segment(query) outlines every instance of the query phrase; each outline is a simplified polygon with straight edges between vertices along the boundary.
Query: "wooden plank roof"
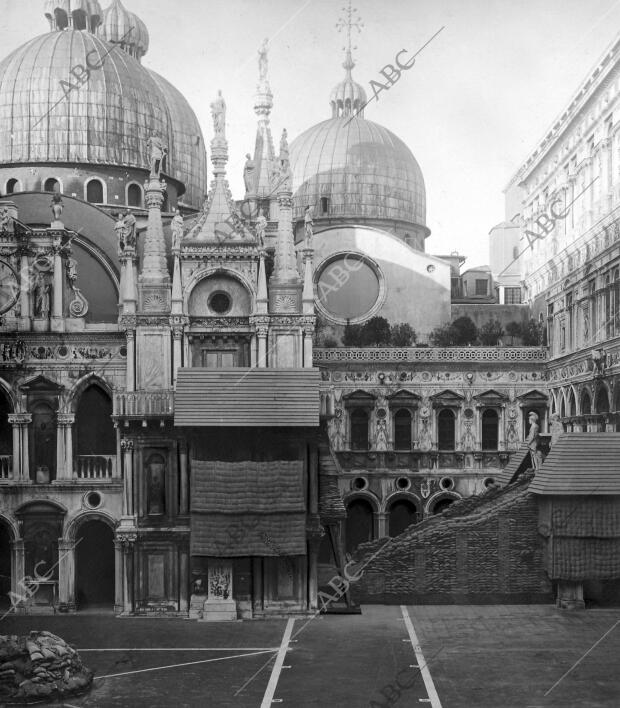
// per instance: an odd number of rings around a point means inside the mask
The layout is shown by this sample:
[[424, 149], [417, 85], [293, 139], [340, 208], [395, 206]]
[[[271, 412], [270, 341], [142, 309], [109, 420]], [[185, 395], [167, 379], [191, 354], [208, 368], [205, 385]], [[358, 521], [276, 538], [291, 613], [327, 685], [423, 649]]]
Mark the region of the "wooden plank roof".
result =
[[531, 466], [530, 461], [530, 454], [528, 444], [525, 442], [521, 442], [517, 450], [515, 450], [506, 466], [495, 478], [498, 483], [502, 485], [509, 484], [515, 475], [520, 469], [527, 461], [527, 467]]
[[620, 433], [563, 433], [556, 441], [541, 468], [536, 474], [530, 486], [530, 492], [545, 495], [572, 495], [579, 496], [602, 495], [620, 495]]
[[313, 427], [319, 425], [320, 398], [319, 393], [319, 370], [315, 368], [289, 369], [277, 368], [180, 368], [178, 372], [175, 396], [175, 426], [262, 427]]

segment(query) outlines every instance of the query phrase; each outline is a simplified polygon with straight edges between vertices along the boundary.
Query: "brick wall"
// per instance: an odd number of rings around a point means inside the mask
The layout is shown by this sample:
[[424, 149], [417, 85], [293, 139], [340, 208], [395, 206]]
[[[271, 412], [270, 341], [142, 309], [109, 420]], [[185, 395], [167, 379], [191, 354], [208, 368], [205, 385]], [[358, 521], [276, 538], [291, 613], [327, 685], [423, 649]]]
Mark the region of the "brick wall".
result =
[[356, 602], [408, 604], [495, 603], [552, 602], [552, 585], [544, 572], [542, 561], [542, 537], [537, 533], [538, 517], [537, 499], [528, 490], [529, 481], [523, 480], [507, 488], [492, 490], [483, 495], [456, 502], [442, 514], [428, 519], [387, 543], [385, 539], [360, 545], [354, 558], [363, 562], [384, 545], [383, 549], [368, 564], [361, 579], [351, 584], [352, 597]]

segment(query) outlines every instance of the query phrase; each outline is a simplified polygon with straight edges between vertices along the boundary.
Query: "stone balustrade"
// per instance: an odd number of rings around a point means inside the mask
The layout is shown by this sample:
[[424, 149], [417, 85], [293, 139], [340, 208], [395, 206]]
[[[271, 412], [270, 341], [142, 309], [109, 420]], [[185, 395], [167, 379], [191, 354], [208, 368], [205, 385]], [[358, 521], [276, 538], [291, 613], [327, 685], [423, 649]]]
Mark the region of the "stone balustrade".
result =
[[78, 455], [75, 460], [75, 468], [74, 477], [78, 479], [94, 479], [98, 480], [107, 479], [111, 479], [116, 476], [116, 463], [117, 465], [116, 455]]
[[313, 354], [314, 365], [342, 362], [384, 362], [388, 363], [403, 362], [437, 363], [454, 362], [527, 362], [546, 362], [546, 350], [540, 347], [473, 347], [408, 347], [404, 348], [380, 347], [353, 348], [349, 347], [327, 348], [314, 348]]
[[174, 412], [174, 392], [171, 390], [159, 392], [141, 392], [119, 393], [115, 394], [114, 399], [114, 404], [113, 415], [117, 417], [129, 417], [140, 418], [153, 417], [172, 416]]

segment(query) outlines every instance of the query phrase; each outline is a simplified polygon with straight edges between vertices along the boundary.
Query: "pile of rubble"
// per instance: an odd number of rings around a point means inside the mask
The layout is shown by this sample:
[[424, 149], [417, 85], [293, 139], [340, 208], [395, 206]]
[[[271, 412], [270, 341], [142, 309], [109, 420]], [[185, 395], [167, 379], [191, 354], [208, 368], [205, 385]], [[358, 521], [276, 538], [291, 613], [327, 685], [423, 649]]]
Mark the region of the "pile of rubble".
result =
[[93, 679], [93, 672], [82, 665], [77, 652], [60, 638], [46, 631], [31, 631], [28, 636], [0, 636], [0, 702], [26, 703], [46, 699], [78, 694], [88, 689]]

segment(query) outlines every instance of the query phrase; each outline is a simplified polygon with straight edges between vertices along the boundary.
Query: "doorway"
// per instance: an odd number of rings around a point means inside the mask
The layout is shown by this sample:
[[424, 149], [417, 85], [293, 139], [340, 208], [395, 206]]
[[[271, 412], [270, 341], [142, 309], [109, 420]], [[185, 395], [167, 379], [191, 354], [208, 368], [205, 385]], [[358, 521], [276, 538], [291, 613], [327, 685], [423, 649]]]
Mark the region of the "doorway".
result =
[[110, 607], [114, 605], [115, 581], [114, 535], [112, 529], [104, 522], [99, 520], [92, 520], [84, 523], [78, 528], [76, 543], [76, 584], [75, 593], [77, 609], [97, 607]]

